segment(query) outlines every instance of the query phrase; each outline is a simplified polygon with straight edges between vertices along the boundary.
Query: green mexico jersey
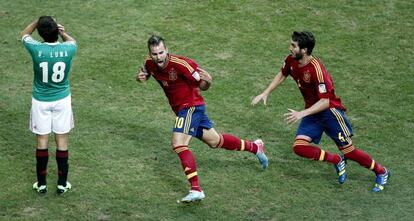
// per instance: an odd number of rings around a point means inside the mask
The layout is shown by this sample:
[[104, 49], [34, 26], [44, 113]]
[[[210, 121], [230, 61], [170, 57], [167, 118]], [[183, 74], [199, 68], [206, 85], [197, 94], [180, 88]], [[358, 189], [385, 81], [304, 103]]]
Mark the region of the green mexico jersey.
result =
[[72, 60], [76, 52], [77, 48], [76, 42], [71, 41], [60, 43], [61, 42], [51, 43], [42, 43], [35, 40], [29, 35], [25, 35], [22, 40], [24, 45], [29, 52], [32, 58], [34, 74], [33, 87], [33, 98], [40, 101], [56, 101], [70, 95], [70, 86], [69, 77]]

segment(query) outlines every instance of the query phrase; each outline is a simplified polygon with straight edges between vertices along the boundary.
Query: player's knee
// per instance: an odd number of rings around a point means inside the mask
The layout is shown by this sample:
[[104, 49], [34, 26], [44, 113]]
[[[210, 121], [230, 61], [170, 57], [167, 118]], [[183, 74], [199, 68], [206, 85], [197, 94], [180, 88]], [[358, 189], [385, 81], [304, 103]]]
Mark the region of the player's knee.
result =
[[295, 154], [300, 156], [304, 156], [304, 152], [306, 148], [306, 146], [308, 146], [310, 144], [309, 141], [298, 139], [296, 140], [295, 141], [295, 142], [293, 146], [293, 150]]
[[180, 146], [178, 145], [173, 142], [171, 142], [171, 146], [172, 150], [174, 150], [176, 146]]
[[207, 135], [209, 136], [204, 136], [203, 138], [203, 142], [207, 144], [210, 148], [218, 148], [220, 145], [221, 135], [220, 135], [216, 133], [211, 133], [209, 134]]
[[175, 147], [183, 145], [185, 143], [181, 140], [179, 139], [175, 139], [173, 136], [173, 139], [171, 141], [171, 146], [173, 150]]
[[218, 148], [219, 144], [219, 140], [215, 140], [216, 139], [212, 140], [208, 140], [204, 142], [211, 148]]

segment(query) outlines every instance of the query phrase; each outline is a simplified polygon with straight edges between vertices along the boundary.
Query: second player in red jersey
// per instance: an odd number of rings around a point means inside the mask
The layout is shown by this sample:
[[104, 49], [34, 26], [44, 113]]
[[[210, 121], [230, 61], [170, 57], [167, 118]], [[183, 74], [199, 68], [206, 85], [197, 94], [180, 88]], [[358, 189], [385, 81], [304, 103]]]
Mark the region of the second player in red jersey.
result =
[[[388, 181], [389, 173], [381, 164], [373, 160], [371, 156], [354, 145], [351, 138], [353, 136], [352, 129], [344, 113], [345, 109], [342, 105], [340, 99], [335, 95], [333, 82], [331, 77], [321, 62], [311, 54], [315, 45], [315, 39], [312, 33], [308, 32], [293, 32], [289, 51], [292, 53], [286, 57], [284, 64], [280, 71], [266, 89], [252, 100], [252, 105], [257, 104], [261, 99], [266, 104], [269, 94], [279, 86], [289, 75], [293, 78], [302, 94], [305, 102], [305, 108], [300, 111], [289, 109], [289, 113], [285, 114], [287, 123], [294, 123], [300, 121], [293, 146], [293, 151], [299, 156], [310, 159], [327, 162], [333, 164], [338, 176], [338, 183], [343, 184], [347, 178], [346, 167], [346, 159], [352, 160], [373, 171], [376, 175], [375, 185], [372, 191], [379, 192], [383, 190]], [[310, 143], [319, 144], [323, 133], [326, 133], [335, 143], [343, 155], [341, 155], [323, 150], [317, 146]]]
[[346, 110], [342, 105], [340, 98], [335, 95], [333, 82], [331, 77], [321, 62], [317, 59], [313, 57], [307, 64], [302, 65], [298, 62], [290, 55], [285, 58], [284, 65], [281, 70], [282, 74], [285, 76], [291, 75], [294, 80], [297, 84], [304, 99], [305, 103], [305, 109], [310, 107], [317, 102], [322, 98], [326, 98], [329, 99], [329, 108], [337, 108], [342, 110]]

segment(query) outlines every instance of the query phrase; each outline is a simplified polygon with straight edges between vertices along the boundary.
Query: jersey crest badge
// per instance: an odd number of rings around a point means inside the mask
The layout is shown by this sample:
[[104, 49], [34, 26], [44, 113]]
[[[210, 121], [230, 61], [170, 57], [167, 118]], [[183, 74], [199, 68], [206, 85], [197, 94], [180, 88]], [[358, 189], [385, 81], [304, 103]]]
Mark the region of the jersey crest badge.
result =
[[177, 80], [177, 71], [176, 73], [175, 69], [171, 69], [169, 72], [169, 80], [173, 81]]
[[326, 93], [327, 91], [326, 92], [326, 88], [325, 84], [322, 83], [318, 85], [319, 93]]
[[311, 76], [309, 72], [304, 72], [303, 79], [306, 83], [310, 83], [311, 77]]

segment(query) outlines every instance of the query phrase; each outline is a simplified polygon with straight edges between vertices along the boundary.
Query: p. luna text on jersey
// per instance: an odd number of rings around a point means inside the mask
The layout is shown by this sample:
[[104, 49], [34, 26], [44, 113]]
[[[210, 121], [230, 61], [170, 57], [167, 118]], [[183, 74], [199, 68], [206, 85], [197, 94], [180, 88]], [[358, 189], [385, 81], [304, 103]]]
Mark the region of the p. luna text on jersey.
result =
[[[49, 57], [52, 58], [67, 57], [68, 57], [68, 52], [66, 51], [52, 51], [49, 53]], [[38, 57], [43, 57], [43, 52], [41, 51], [38, 52]]]

